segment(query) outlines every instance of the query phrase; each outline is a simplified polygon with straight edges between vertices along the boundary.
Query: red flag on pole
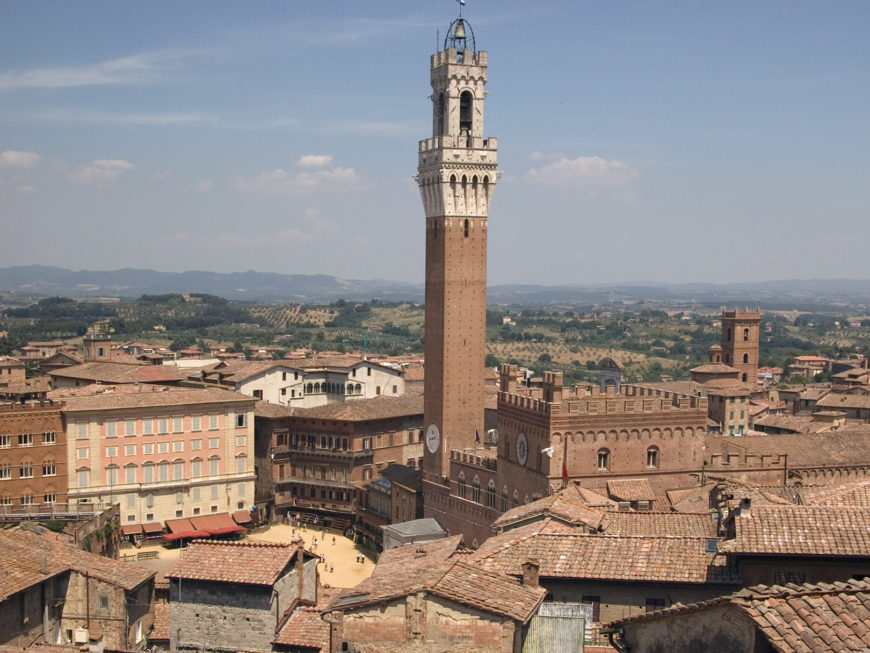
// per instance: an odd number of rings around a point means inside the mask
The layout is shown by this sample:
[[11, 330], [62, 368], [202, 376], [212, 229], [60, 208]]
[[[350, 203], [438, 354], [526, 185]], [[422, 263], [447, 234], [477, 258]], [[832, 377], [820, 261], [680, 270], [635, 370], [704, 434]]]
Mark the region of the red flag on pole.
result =
[[569, 477], [567, 467], [565, 462], [563, 460], [562, 471], [562, 477], [566, 486], [569, 484]]

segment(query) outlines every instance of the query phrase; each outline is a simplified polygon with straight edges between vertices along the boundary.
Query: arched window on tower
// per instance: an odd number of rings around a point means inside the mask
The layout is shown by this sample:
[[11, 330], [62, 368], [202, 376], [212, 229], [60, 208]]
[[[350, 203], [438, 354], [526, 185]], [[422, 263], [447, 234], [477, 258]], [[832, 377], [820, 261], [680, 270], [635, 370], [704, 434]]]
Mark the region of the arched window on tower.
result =
[[465, 218], [464, 223], [464, 237], [468, 239], [469, 233], [469, 220]]
[[610, 464], [610, 454], [609, 450], [605, 449], [599, 449], [597, 456], [597, 469], [600, 471], [605, 471], [609, 470]]
[[466, 490], [466, 481], [464, 473], [460, 472], [458, 479], [457, 486], [457, 493], [460, 498], [465, 498]]
[[435, 105], [436, 119], [436, 131], [435, 136], [440, 136], [446, 134], [445, 127], [446, 101], [445, 95], [442, 91], [438, 97]]
[[654, 446], [647, 449], [647, 457], [646, 464], [647, 468], [658, 468], [659, 464], [659, 451], [657, 447]]
[[744, 353], [743, 356], [743, 362], [744, 364], [748, 364], [749, 362], [749, 355], [748, 353]]
[[474, 97], [470, 91], [463, 91], [459, 95], [459, 134], [465, 133], [465, 135], [470, 137], [471, 133], [472, 110], [474, 107]]
[[479, 477], [475, 476], [473, 480], [472, 487], [472, 500], [477, 503], [480, 503], [481, 495], [481, 486]]
[[750, 331], [749, 328], [744, 328], [743, 333], [743, 339], [744, 341], [748, 341], [749, 339], [749, 335]]

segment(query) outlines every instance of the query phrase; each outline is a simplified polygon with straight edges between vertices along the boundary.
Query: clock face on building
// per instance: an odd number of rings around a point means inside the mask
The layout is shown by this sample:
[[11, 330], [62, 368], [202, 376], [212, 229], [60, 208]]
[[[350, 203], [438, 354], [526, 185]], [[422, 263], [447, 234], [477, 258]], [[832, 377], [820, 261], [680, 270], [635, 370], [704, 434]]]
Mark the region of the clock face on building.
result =
[[440, 444], [440, 433], [438, 427], [434, 424], [430, 424], [426, 431], [426, 445], [429, 451], [434, 454], [438, 451]]
[[528, 454], [528, 442], [525, 433], [521, 432], [518, 437], [516, 447], [517, 459], [520, 465], [525, 465]]

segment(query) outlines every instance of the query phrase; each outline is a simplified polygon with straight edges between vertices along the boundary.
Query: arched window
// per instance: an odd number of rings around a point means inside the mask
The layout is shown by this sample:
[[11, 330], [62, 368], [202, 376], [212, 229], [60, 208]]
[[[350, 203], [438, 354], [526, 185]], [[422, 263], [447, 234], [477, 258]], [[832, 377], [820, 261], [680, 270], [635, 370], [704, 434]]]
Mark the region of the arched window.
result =
[[319, 383], [315, 383], [314, 386], [314, 392], [315, 394], [320, 393], [321, 389], [321, 387]]
[[465, 90], [460, 95], [460, 125], [459, 123], [460, 132], [465, 131], [469, 134], [472, 130], [473, 108], [473, 96], [471, 91]]
[[158, 481], [164, 482], [169, 480], [169, 462], [165, 460], [158, 462]]
[[465, 218], [464, 223], [464, 237], [468, 239], [469, 233], [469, 220]]
[[649, 468], [658, 468], [659, 464], [659, 451], [657, 447], [651, 447], [647, 449], [646, 458], [646, 466]]
[[133, 463], [129, 463], [125, 465], [125, 484], [132, 484], [136, 483], [136, 474], [137, 466]]
[[466, 481], [464, 473], [460, 472], [458, 479], [457, 488], [457, 493], [460, 498], [465, 498], [466, 490]]
[[597, 469], [600, 471], [605, 471], [609, 470], [610, 464], [610, 453], [608, 449], [599, 449], [597, 456]]
[[490, 509], [495, 507], [495, 499], [496, 489], [495, 482], [491, 479], [488, 484], [487, 491], [487, 505]]
[[749, 339], [749, 335], [750, 331], [749, 328], [744, 328], [743, 333], [743, 339], [744, 341], [748, 341]]
[[346, 393], [350, 395], [351, 394], [353, 394], [353, 385], [352, 383], [348, 383]]
[[472, 500], [477, 503], [480, 503], [481, 495], [481, 491], [480, 480], [478, 476], [475, 476], [473, 480], [472, 487]]
[[357, 383], [355, 387], [356, 393], [357, 394], [361, 394], [362, 392], [361, 384]]
[[244, 474], [246, 470], [247, 460], [247, 455], [241, 454], [236, 456], [236, 472], [240, 474]]
[[219, 457], [215, 455], [209, 458], [209, 476], [217, 476], [219, 473]]
[[749, 363], [749, 355], [748, 353], [744, 353], [743, 356], [743, 363]]
[[306, 391], [308, 394], [312, 394], [314, 392], [313, 387], [314, 387], [312, 383], [308, 383], [306, 387]]
[[179, 458], [173, 460], [172, 465], [172, 472], [173, 480], [182, 480], [184, 477], [184, 461]]
[[507, 485], [504, 484], [502, 492], [502, 507], [501, 505], [502, 512], [506, 512], [509, 508], [508, 503], [509, 505], [509, 491]]

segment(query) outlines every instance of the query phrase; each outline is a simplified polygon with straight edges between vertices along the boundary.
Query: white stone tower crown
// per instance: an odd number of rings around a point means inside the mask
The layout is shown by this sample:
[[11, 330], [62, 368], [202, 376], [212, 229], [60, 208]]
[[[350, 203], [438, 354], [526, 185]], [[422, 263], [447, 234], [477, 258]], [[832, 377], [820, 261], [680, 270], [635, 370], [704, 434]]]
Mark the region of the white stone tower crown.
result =
[[432, 137], [419, 142], [418, 182], [427, 218], [449, 216], [486, 217], [494, 188], [500, 173], [497, 169], [497, 139], [483, 137], [485, 87], [487, 71], [487, 52], [466, 48], [467, 37], [456, 37], [457, 32], [465, 35], [472, 27], [460, 17], [452, 24], [445, 42], [445, 49], [433, 55], [430, 62], [430, 82], [432, 87], [433, 119]]

